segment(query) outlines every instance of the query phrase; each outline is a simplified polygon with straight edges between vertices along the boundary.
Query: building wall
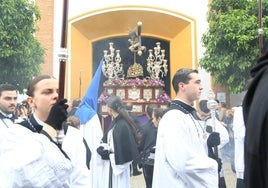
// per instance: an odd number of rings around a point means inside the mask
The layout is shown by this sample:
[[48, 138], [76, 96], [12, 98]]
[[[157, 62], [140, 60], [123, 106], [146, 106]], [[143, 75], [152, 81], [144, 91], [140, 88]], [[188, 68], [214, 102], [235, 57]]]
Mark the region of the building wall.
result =
[[45, 55], [44, 62], [41, 66], [41, 73], [44, 74], [53, 74], [53, 51], [54, 53], [53, 44], [53, 35], [54, 15], [54, 1], [52, 0], [36, 0], [35, 2], [39, 8], [41, 15], [41, 20], [38, 22], [37, 26], [39, 29], [37, 33], [36, 31], [36, 36], [39, 41], [45, 49]]
[[[197, 66], [196, 35], [196, 27], [195, 22], [192, 18], [176, 13], [171, 14], [170, 12], [157, 7], [146, 7], [146, 10], [139, 6], [119, 6], [106, 9], [104, 14], [101, 10], [94, 12], [89, 12], [70, 21], [69, 25], [71, 26], [70, 38], [71, 45], [69, 49], [71, 55], [69, 60], [72, 62], [67, 69], [71, 71], [77, 67], [83, 70], [82, 80], [88, 86], [94, 73], [93, 71], [92, 54], [91, 45], [93, 41], [110, 37], [116, 37], [129, 34], [128, 33], [127, 27], [136, 27], [137, 21], [142, 21], [143, 24], [142, 29], [142, 35], [148, 36], [152, 36], [170, 41], [171, 44], [170, 49], [170, 54], [171, 60], [170, 64], [171, 70], [171, 75], [173, 76], [176, 70], [183, 67], [196, 68]], [[69, 91], [78, 91], [78, 85], [73, 80], [78, 78], [72, 73], [68, 76], [71, 77], [70, 83], [75, 83], [73, 84], [68, 84], [67, 89]], [[77, 96], [76, 92], [68, 93], [70, 98], [76, 98]], [[86, 91], [83, 84], [82, 93]], [[176, 94], [171, 92], [173, 98]], [[116, 24], [113, 24], [115, 20], [117, 20]], [[126, 17], [131, 14], [130, 18]], [[173, 26], [177, 24], [177, 28]], [[125, 54], [121, 54], [122, 57]]]
[[[89, 84], [94, 73], [91, 70], [92, 64], [91, 43], [97, 40], [112, 36], [127, 35], [129, 28], [134, 27], [138, 20], [138, 17], [145, 19], [150, 18], [151, 14], [145, 15], [143, 14], [139, 15], [140, 12], [130, 13], [122, 16], [127, 18], [126, 28], [116, 31], [112, 29], [117, 27], [118, 19], [112, 16], [119, 9], [127, 9], [137, 11], [152, 9], [158, 10], [158, 14], [153, 14], [152, 20], [143, 25], [142, 35], [159, 37], [170, 41], [171, 49], [171, 62], [171, 75], [173, 75], [178, 68], [183, 67], [198, 68], [198, 59], [202, 56], [201, 39], [202, 33], [205, 32], [207, 24], [206, 22], [207, 0], [199, 0], [201, 1], [190, 0], [186, 1], [182, 0], [171, 0], [167, 3], [159, 0], [154, 1], [154, 5], [150, 0], [138, 0], [134, 2], [127, 0], [101, 1], [80, 0], [78, 4], [76, 1], [69, 1], [68, 18], [69, 16], [68, 35], [68, 42], [69, 58], [67, 64], [66, 84], [65, 97], [71, 100], [78, 97], [83, 96]], [[39, 24], [40, 31], [36, 33], [37, 37], [47, 50], [45, 62], [42, 66], [42, 73], [52, 74], [58, 78], [58, 69], [59, 65], [58, 54], [60, 43], [62, 19], [62, 7], [63, 1], [58, 1], [46, 0], [48, 1], [35, 0], [41, 11], [42, 19]], [[169, 21], [176, 23], [179, 19], [180, 21], [178, 26], [174, 24], [174, 28], [164, 26], [169, 23], [167, 23], [166, 17], [162, 17], [163, 13], [172, 17]], [[99, 25], [103, 25], [103, 20], [110, 20], [110, 24], [106, 25], [106, 29], [95, 30]], [[86, 23], [81, 20], [92, 22], [92, 27], [80, 26]], [[159, 24], [161, 29], [155, 29], [156, 22]], [[98, 17], [98, 15], [104, 15], [108, 15], [104, 17]], [[79, 80], [82, 79], [82, 86]], [[192, 6], [194, 2], [196, 6]], [[174, 32], [170, 34], [167, 32]]]

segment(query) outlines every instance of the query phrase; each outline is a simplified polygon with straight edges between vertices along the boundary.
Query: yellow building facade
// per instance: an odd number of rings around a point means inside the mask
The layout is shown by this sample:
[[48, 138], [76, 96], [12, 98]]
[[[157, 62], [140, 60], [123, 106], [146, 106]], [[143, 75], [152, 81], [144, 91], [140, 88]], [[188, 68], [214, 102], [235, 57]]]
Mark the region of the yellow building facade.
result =
[[[192, 0], [186, 1], [181, 0], [166, 2], [156, 0], [153, 6], [150, 0], [138, 1], [131, 5], [129, 0], [122, 1], [118, 0], [111, 2], [103, 1], [95, 2], [82, 0], [78, 2], [74, 1], [69, 1], [68, 18], [68, 42], [67, 46], [68, 50], [68, 60], [66, 65], [65, 92], [65, 97], [71, 100], [76, 98], [83, 97], [89, 85], [94, 74], [93, 68], [93, 55], [92, 44], [96, 41], [108, 38], [124, 36], [128, 36], [129, 30], [136, 26], [138, 21], [142, 21], [142, 36], [153, 37], [162, 39], [168, 41], [170, 45], [170, 81], [177, 69], [184, 67], [198, 69], [198, 60], [202, 51], [200, 45], [200, 38], [205, 29], [205, 19], [206, 15], [207, 1], [197, 1]], [[62, 3], [54, 2], [54, 23], [53, 32], [59, 34], [54, 34], [53, 46], [52, 50], [54, 55], [52, 59], [53, 65], [51, 65], [53, 70], [52, 73], [57, 77], [58, 66], [59, 62], [57, 56], [60, 44], [61, 17]], [[171, 99], [176, 95], [171, 86]]]

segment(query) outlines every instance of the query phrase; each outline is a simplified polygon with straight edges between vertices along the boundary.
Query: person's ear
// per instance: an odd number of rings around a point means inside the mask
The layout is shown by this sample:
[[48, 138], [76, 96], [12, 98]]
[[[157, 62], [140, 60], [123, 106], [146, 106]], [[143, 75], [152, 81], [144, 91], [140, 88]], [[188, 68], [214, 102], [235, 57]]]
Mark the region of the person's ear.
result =
[[27, 100], [28, 104], [32, 107], [34, 107], [34, 101], [32, 97], [28, 97]]
[[184, 83], [183, 82], [179, 82], [178, 84], [178, 88], [183, 88], [184, 87]]

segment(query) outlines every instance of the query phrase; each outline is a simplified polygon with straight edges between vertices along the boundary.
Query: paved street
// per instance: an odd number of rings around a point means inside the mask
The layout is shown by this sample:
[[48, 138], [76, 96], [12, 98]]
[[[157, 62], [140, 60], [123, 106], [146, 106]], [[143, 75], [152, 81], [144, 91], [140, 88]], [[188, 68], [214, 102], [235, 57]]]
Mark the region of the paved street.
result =
[[[235, 188], [236, 186], [236, 178], [234, 173], [232, 172], [230, 163], [228, 162], [224, 162], [223, 165], [225, 175], [226, 183], [227, 188]], [[145, 184], [143, 175], [142, 174], [138, 176], [132, 176], [131, 179], [131, 188], [145, 188]]]

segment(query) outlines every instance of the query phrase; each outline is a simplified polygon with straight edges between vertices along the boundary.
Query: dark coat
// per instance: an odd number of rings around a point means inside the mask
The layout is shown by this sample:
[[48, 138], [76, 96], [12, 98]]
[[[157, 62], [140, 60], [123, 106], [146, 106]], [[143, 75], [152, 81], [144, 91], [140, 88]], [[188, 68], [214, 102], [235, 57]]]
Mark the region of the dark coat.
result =
[[243, 102], [243, 112], [245, 123], [246, 128], [245, 143], [245, 166], [244, 177], [245, 183], [247, 188], [257, 187], [259, 188], [268, 187], [268, 181], [267, 177], [268, 171], [268, 110], [268, 94], [267, 96], [268, 88], [268, 52], [264, 56], [259, 59], [257, 65], [251, 70], [251, 74], [253, 78], [249, 86]]
[[150, 149], [156, 145], [157, 129], [153, 124], [152, 120], [149, 120], [146, 124], [142, 126], [142, 131], [143, 133], [141, 143], [139, 147], [139, 148], [141, 152]]
[[113, 134], [114, 148], [115, 162], [117, 165], [132, 161], [133, 160], [138, 156], [138, 150], [136, 142], [132, 131], [130, 126], [125, 119], [123, 119], [119, 114], [111, 123], [109, 126], [102, 139], [104, 143], [107, 143], [107, 136], [109, 131], [113, 128]]

